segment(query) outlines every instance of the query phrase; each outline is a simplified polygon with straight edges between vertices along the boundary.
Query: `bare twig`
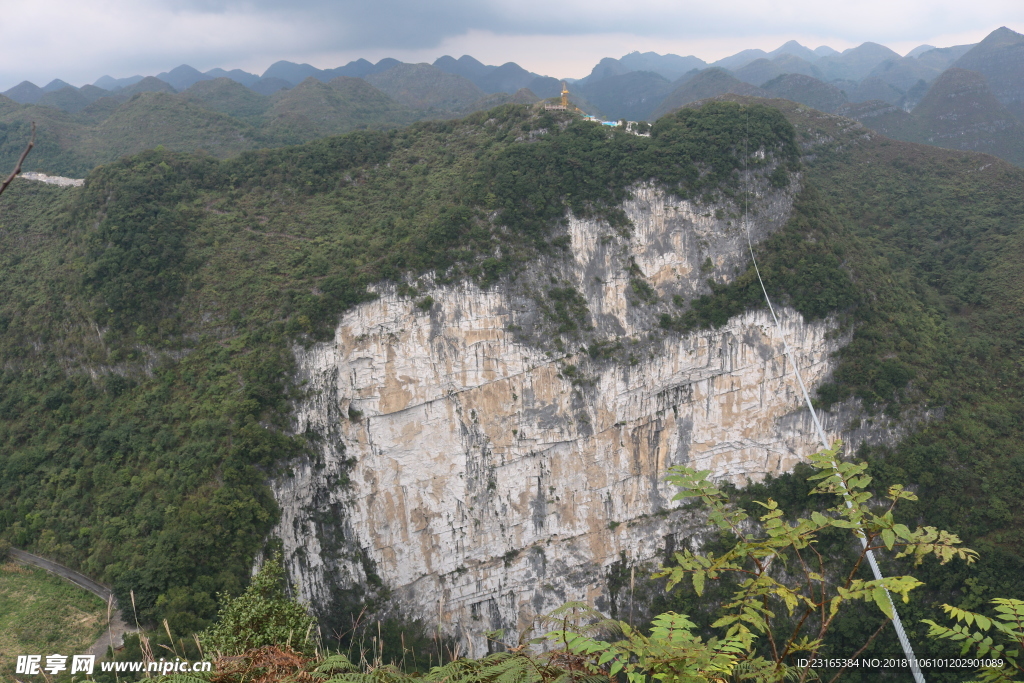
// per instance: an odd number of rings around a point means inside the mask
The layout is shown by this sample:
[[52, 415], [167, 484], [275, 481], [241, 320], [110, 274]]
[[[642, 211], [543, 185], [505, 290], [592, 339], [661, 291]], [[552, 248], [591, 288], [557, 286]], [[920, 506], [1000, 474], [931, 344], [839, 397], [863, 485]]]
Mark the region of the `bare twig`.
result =
[[8, 177], [0, 186], [0, 195], [4, 192], [8, 186], [21, 171], [23, 162], [34, 147], [36, 128], [35, 122], [31, 122], [31, 135], [30, 140], [20, 156], [14, 169]]
[[[890, 623], [891, 619], [885, 618], [879, 627], [859, 650], [846, 660], [848, 661], [852, 661], [857, 659], [870, 645], [886, 626]], [[848, 668], [849, 664], [846, 664], [828, 683], [835, 683]]]

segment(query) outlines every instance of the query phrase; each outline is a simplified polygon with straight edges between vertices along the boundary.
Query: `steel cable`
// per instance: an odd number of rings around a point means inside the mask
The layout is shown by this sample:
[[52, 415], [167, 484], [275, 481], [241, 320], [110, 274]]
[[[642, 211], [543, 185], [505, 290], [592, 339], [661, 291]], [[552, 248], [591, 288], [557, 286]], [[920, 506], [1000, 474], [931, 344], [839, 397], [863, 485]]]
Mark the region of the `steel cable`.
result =
[[[758, 280], [778, 332], [783, 342], [785, 354], [789, 359], [807, 407], [810, 412], [817, 434], [823, 448], [828, 449], [830, 445], [802, 379], [796, 359], [789, 346], [777, 315], [763, 282], [752, 246], [749, 227], [748, 214], [749, 195], [747, 167], [747, 146], [749, 134], [749, 111], [746, 118], [747, 134], [744, 140], [744, 217], [743, 221], [750, 254]], [[925, 683], [925, 679], [918, 664], [911, 645], [889, 591], [885, 589], [893, 614], [892, 620], [900, 643], [909, 664], [916, 683]], [[858, 534], [874, 578], [880, 582], [883, 578], [872, 551], [868, 549], [866, 535], [861, 530]], [[844, 494], [844, 499], [848, 508], [852, 508], [853, 503]], [[846, 490], [844, 482], [840, 478], [839, 485], [845, 494]]]

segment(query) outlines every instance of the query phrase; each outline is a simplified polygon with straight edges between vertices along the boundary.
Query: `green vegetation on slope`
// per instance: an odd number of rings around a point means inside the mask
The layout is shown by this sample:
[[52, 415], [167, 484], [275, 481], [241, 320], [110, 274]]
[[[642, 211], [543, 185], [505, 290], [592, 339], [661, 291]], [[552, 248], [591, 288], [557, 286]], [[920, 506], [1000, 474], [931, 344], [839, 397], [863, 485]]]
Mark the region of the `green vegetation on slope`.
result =
[[516, 271], [539, 253], [559, 253], [550, 231], [567, 210], [622, 221], [616, 205], [636, 181], [658, 180], [686, 196], [736, 191], [747, 121], [753, 147], [795, 163], [793, 131], [774, 109], [717, 105], [662, 120], [648, 139], [512, 104], [459, 121], [424, 123], [400, 131], [355, 133], [291, 148], [245, 153], [231, 160], [154, 150], [96, 169], [80, 191], [18, 181], [0, 204], [0, 287], [9, 294], [0, 304], [0, 535], [112, 583], [125, 606], [131, 589], [143, 621], [168, 620], [173, 630], [186, 636], [209, 625], [216, 613], [218, 594], [235, 595], [245, 587], [252, 561], [278, 514], [265, 481], [316, 435], [288, 435], [292, 341], [329, 336], [341, 311], [368, 298], [367, 284], [435, 271], [442, 281], [470, 276], [485, 285]]
[[258, 146], [260, 140], [257, 131], [224, 114], [217, 113], [180, 100], [176, 95], [156, 92], [146, 92], [136, 95], [122, 105], [92, 130], [82, 146], [85, 154], [101, 163], [162, 145], [168, 149], [178, 151], [190, 151], [203, 150], [219, 157], [235, 156], [242, 151]]
[[26, 567], [12, 563], [0, 564], [0, 674], [13, 677], [16, 655], [81, 654], [86, 652], [103, 632], [106, 626], [106, 604], [94, 595], [40, 569]]
[[199, 81], [180, 93], [180, 98], [211, 110], [216, 111], [244, 120], [257, 118], [265, 113], [272, 103], [269, 97], [262, 96], [238, 82], [225, 77]]
[[829, 84], [807, 75], [796, 73], [786, 73], [763, 83], [761, 87], [773, 96], [804, 104], [820, 111], [835, 113], [847, 100], [846, 94], [834, 85]]
[[[784, 228], [758, 245], [760, 271], [769, 294], [775, 301], [789, 303], [808, 320], [818, 319], [836, 311], [845, 311], [858, 302], [858, 291], [840, 260], [845, 248], [836, 238], [837, 233], [842, 234], [842, 229], [817, 191], [806, 187], [798, 196], [791, 219]], [[763, 293], [752, 263], [746, 271], [725, 285], [710, 281], [711, 293], [699, 297], [692, 302], [678, 301], [686, 310], [676, 315], [664, 314], [660, 321], [663, 328], [682, 332], [725, 325], [730, 318], [750, 308], [764, 306]], [[881, 394], [888, 397], [892, 390]]]
[[842, 115], [857, 119], [870, 128], [895, 139], [947, 148], [992, 154], [1018, 166], [1024, 164], [1024, 126], [1012, 112], [998, 101], [981, 73], [958, 68], [949, 68], [936, 79], [910, 114], [895, 105], [884, 106], [875, 98], [868, 102], [844, 105], [839, 111]]
[[654, 109], [652, 116], [658, 118], [688, 104], [720, 95], [726, 93], [759, 97], [769, 96], [767, 92], [755, 86], [742, 82], [724, 69], [715, 67], [704, 70], [676, 86]]
[[463, 110], [474, 102], [483, 98], [486, 93], [467, 79], [457, 75], [446, 73], [435, 67], [425, 64], [400, 64], [386, 71], [365, 76], [368, 82], [390, 97], [406, 106], [417, 109], [432, 109], [456, 112]]
[[[931, 502], [918, 510], [936, 524], [959, 532], [990, 561], [980, 569], [979, 585], [984, 587], [971, 600], [1019, 594], [1024, 570], [1024, 521], [1014, 508], [1024, 481], [1024, 370], [1020, 363], [1024, 312], [1024, 278], [1020, 277], [1021, 256], [1024, 252], [1022, 172], [985, 156], [933, 150], [877, 139], [830, 150], [809, 167], [808, 175], [821, 189], [861, 247], [862, 259], [876, 262], [878, 279], [863, 278], [861, 286], [879, 305], [842, 356], [846, 371], [837, 373], [837, 381], [854, 386], [867, 368], [895, 358], [909, 370], [910, 396], [918, 391], [926, 406], [942, 415], [895, 449], [873, 449], [877, 477], [883, 482], [896, 479], [918, 482]], [[871, 161], [872, 174], [851, 172]], [[888, 294], [882, 286], [887, 276], [895, 287]]]
[[29, 106], [17, 105], [6, 107], [4, 102], [0, 102], [0, 167], [7, 169], [13, 168], [31, 135], [31, 122], [37, 123], [36, 144], [23, 170], [28, 171], [39, 171], [80, 177], [95, 165], [89, 158], [84, 148], [86, 133], [84, 127], [72, 120], [71, 116], [58, 110], [41, 107], [33, 109]]
[[422, 114], [400, 104], [360, 78], [339, 77], [326, 84], [309, 77], [294, 88], [280, 91], [269, 98], [272, 102], [263, 115], [263, 130], [268, 139], [285, 144], [294, 144], [316, 138], [367, 128], [389, 128], [410, 123], [421, 118]]
[[[5, 364], [0, 379], [0, 438], [4, 443], [4, 508], [0, 513], [6, 537], [17, 545], [75, 565], [87, 573], [115, 582], [122, 606], [131, 604], [127, 591], [132, 588], [144, 619], [156, 607], [187, 631], [204, 627], [218, 590], [236, 592], [246, 584], [252, 553], [274, 521], [275, 508], [259, 470], [297, 446], [259, 425], [257, 417], [270, 424], [288, 400], [282, 381], [289, 362], [274, 344], [253, 354], [251, 336], [242, 334], [228, 345], [204, 344], [177, 364], [159, 348], [149, 350], [153, 373], [145, 376], [137, 359], [134, 376], [123, 374], [135, 344], [117, 344], [119, 329], [104, 339], [82, 294], [87, 250], [77, 243], [84, 233], [69, 229], [68, 216], [75, 191], [19, 181], [4, 196], [3, 237], [6, 244], [2, 275], [9, 296], [0, 317]], [[84, 370], [89, 367], [99, 370], [95, 380]]]
[[[844, 120], [801, 111], [789, 103], [776, 102], [797, 129], [797, 136], [811, 157], [805, 164], [805, 181], [816, 190], [804, 193], [788, 228], [761, 244], [759, 258], [770, 294], [814, 317], [805, 293], [846, 295], [835, 304], [852, 303], [841, 316], [854, 338], [843, 350], [832, 382], [819, 388], [818, 401], [826, 409], [851, 396], [860, 398], [870, 421], [902, 416], [925, 421], [896, 447], [866, 447], [857, 455], [869, 460], [877, 491], [897, 482], [914, 483], [922, 500], [907, 505], [901, 518], [906, 524], [927, 523], [952, 530], [982, 555], [976, 566], [924, 567], [914, 574], [928, 584], [919, 597], [901, 609], [917, 643], [927, 641], [923, 618], [937, 619], [932, 606], [943, 601], [974, 610], [996, 597], [1019, 597], [1024, 589], [1024, 521], [1015, 505], [1024, 484], [1024, 372], [1021, 362], [1024, 281], [1020, 266], [1024, 248], [1024, 172], [984, 155], [938, 150], [871, 136]], [[758, 298], [747, 272], [668, 323], [685, 326], [714, 324]], [[805, 289], [777, 269], [804, 251], [822, 249], [837, 258], [852, 282], [846, 292], [833, 274]], [[804, 504], [809, 488], [801, 470], [747, 490], [748, 509], [769, 495], [793, 510]], [[875, 626], [856, 614], [846, 616], [829, 651], [840, 657]], [[883, 639], [869, 653], [892, 653], [891, 642]], [[702, 608], [693, 602], [669, 606], [692, 613]], [[904, 563], [888, 563], [888, 572], [910, 572]], [[803, 267], [811, 281], [822, 274]], [[807, 222], [809, 204], [819, 217]], [[788, 241], [795, 231], [804, 241]]]
[[12, 167], [26, 141], [31, 120], [38, 123], [37, 145], [24, 169], [80, 178], [97, 166], [159, 146], [174, 151], [210, 153], [220, 158], [236, 157], [242, 151], [296, 144], [329, 135], [362, 129], [392, 129], [424, 118], [451, 115], [443, 112], [408, 109], [361, 79], [339, 78], [327, 84], [312, 79], [269, 96], [260, 95], [226, 78], [200, 82], [182, 93], [154, 91], [142, 82], [135, 87], [142, 89], [129, 96], [130, 89], [102, 97], [72, 114], [48, 106], [20, 105], [0, 95], [0, 167]]
[[[740, 197], [744, 148], [772, 150], [769, 160], [796, 169], [798, 142], [808, 154], [801, 191], [791, 223], [758, 247], [769, 292], [812, 318], [837, 312], [852, 335], [833, 381], [818, 393], [822, 406], [859, 396], [873, 421], [931, 411], [933, 419], [897, 448], [867, 450], [878, 482], [915, 482], [926, 494], [904, 514], [957, 532], [983, 555], [977, 569], [923, 570], [929, 588], [908, 609], [911, 617], [934, 616], [927, 602], [939, 599], [969, 607], [1020, 592], [1022, 523], [1012, 504], [1024, 484], [1019, 321], [1024, 309], [1019, 263], [1024, 250], [1022, 171], [981, 156], [930, 149], [870, 136], [846, 122], [778, 102], [797, 132], [774, 110], [721, 103], [681, 111], [656, 123], [650, 140], [513, 105], [458, 121], [422, 124], [389, 133], [361, 132], [287, 149], [245, 153], [230, 161], [156, 150], [98, 169], [81, 191], [18, 183], [0, 206], [0, 284], [9, 295], [0, 305], [0, 352], [5, 360], [0, 407], [0, 534], [114, 583], [122, 594], [133, 588], [144, 619], [167, 618], [179, 634], [201, 629], [216, 615], [218, 593], [237, 594], [277, 512], [264, 482], [314, 435], [288, 436], [290, 341], [324, 337], [344, 310], [369, 296], [366, 285], [437, 271], [442, 281], [470, 277], [485, 285], [514, 274], [539, 253], [560, 253], [551, 231], [567, 210], [620, 224], [618, 206], [634, 182], [654, 180], [686, 198]], [[761, 300], [749, 271], [662, 320], [667, 333], [718, 324]], [[807, 496], [800, 482], [785, 476], [760, 488], [795, 509]], [[867, 625], [854, 620], [839, 630], [853, 643]], [[788, 176], [777, 169], [769, 178], [782, 185]]]
[[276, 553], [264, 563], [243, 594], [222, 604], [216, 625], [201, 634], [204, 651], [236, 656], [255, 648], [288, 644], [296, 651], [308, 655], [315, 653], [318, 633], [313, 630], [315, 623], [305, 606], [288, 597], [286, 577], [280, 553]]

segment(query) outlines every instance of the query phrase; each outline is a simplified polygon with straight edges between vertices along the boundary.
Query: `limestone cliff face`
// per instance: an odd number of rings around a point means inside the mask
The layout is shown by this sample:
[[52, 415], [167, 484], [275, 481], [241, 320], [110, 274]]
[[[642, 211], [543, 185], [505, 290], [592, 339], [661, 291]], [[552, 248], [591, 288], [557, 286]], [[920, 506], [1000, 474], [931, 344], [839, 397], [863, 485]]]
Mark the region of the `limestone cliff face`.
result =
[[[451, 635], [462, 638], [476, 655], [485, 650], [483, 630], [505, 628], [513, 634], [565, 600], [579, 599], [609, 608], [608, 570], [615, 562], [637, 563], [659, 558], [668, 544], [684, 543], [703, 532], [700, 518], [680, 510], [663, 478], [671, 466], [684, 463], [738, 483], [787, 470], [818, 447], [813, 428], [768, 312], [747, 312], [718, 329], [684, 335], [662, 333], [653, 322], [672, 295], [690, 298], [704, 291], [707, 277], [726, 278], [748, 261], [746, 237], [727, 207], [699, 207], [645, 187], [623, 206], [635, 229], [623, 235], [596, 221], [568, 220], [569, 257], [543, 263], [520, 284], [483, 290], [470, 283], [429, 288], [432, 306], [381, 288], [380, 297], [345, 314], [331, 342], [295, 350], [309, 396], [297, 408], [298, 430], [318, 436], [319, 458], [298, 464], [273, 487], [284, 516], [275, 533], [283, 540], [289, 569], [305, 599], [320, 607], [383, 582], [406, 614], [436, 625], [439, 615]], [[572, 285], [586, 301], [593, 337], [620, 342], [619, 359], [604, 361], [542, 343], [541, 286], [551, 280]], [[793, 310], [782, 310], [783, 330], [809, 387], [814, 387], [832, 370], [831, 356], [841, 345], [829, 321], [806, 324]], [[762, 191], [752, 209], [755, 240], [782, 226], [791, 210], [791, 193]], [[636, 301], [634, 282], [640, 276], [659, 293], [661, 303]]]

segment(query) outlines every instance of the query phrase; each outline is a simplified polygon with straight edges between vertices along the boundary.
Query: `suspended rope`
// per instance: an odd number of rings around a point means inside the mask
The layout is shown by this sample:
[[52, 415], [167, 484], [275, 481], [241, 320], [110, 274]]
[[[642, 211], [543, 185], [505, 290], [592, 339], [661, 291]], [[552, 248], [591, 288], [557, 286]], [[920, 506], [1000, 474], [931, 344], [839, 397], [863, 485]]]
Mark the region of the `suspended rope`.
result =
[[[787, 341], [778, 317], [763, 282], [752, 246], [749, 227], [748, 215], [749, 195], [747, 167], [747, 146], [749, 135], [749, 111], [745, 120], [747, 131], [744, 141], [744, 227], [748, 244], [748, 248], [762, 292], [767, 303], [779, 335], [783, 341], [784, 353], [789, 360], [796, 378], [806, 405], [812, 418], [822, 448], [828, 449], [830, 445], [816, 412], [810, 399], [795, 357]], [[908, 661], [916, 683], [925, 683], [925, 679], [919, 667], [910, 642], [889, 591], [885, 589], [893, 614], [892, 620], [901, 646]], [[858, 536], [875, 580], [881, 581], [883, 577], [875, 559], [873, 551], [867, 547], [867, 536], [861, 531]], [[852, 509], [852, 503], [848, 497], [844, 496], [847, 507]], [[841, 478], [838, 485], [846, 492], [844, 483]]]

